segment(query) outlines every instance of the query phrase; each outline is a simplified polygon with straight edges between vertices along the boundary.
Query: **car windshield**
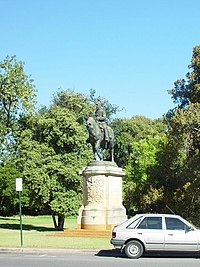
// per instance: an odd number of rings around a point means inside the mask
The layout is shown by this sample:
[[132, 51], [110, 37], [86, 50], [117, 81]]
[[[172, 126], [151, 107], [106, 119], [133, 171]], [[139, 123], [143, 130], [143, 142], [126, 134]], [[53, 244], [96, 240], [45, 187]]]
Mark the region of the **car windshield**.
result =
[[199, 228], [192, 223], [190, 222], [192, 221], [186, 221], [189, 225], [196, 229], [200, 229], [200, 228]]
[[196, 229], [200, 229], [200, 228], [195, 226], [193, 223], [189, 222], [189, 223], [192, 227]]

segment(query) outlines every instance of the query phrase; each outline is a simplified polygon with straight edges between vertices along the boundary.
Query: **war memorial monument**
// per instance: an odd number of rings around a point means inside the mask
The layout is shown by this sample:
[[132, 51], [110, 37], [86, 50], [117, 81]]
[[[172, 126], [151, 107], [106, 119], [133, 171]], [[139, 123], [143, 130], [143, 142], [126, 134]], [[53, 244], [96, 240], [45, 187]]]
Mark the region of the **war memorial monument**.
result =
[[112, 128], [107, 125], [106, 120], [106, 113], [104, 108], [100, 99], [98, 99], [96, 103], [96, 112], [86, 120], [86, 125], [89, 135], [89, 141], [92, 146], [94, 156], [94, 160], [87, 165], [84, 169], [80, 171], [80, 174], [83, 178], [83, 204], [79, 210], [78, 219], [78, 229], [97, 230], [111, 230], [113, 226], [119, 224], [127, 219], [125, 207], [122, 204], [122, 177], [126, 174], [117, 165], [114, 161], [114, 134]]

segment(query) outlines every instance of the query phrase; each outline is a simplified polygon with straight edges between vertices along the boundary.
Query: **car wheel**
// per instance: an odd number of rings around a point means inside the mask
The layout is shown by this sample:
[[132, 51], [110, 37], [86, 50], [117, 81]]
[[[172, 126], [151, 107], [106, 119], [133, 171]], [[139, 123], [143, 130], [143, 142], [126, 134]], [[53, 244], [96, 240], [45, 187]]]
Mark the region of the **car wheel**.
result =
[[144, 248], [143, 250], [143, 246], [139, 241], [133, 240], [131, 241], [130, 241], [126, 244], [125, 249], [125, 253], [127, 257], [135, 259], [139, 258], [143, 254]]

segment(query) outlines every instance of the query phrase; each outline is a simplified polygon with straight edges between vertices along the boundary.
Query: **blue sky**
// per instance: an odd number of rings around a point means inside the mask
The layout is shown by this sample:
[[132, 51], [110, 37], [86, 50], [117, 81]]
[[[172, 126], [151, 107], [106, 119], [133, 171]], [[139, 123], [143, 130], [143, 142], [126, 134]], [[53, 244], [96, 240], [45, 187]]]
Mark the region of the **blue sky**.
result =
[[25, 74], [31, 74], [38, 91], [37, 95], [38, 105], [49, 105], [53, 95], [59, 89], [71, 89], [88, 95], [90, 87], [95, 89], [97, 94], [107, 99], [114, 104], [126, 109], [116, 116], [129, 118], [135, 115], [141, 115], [151, 118], [159, 118], [174, 105], [166, 90], [172, 88], [175, 80], [185, 77], [191, 59], [193, 47], [200, 44], [200, 0], [194, 0], [80, 0], [0, 0], [0, 35], [1, 39], [0, 50], [0, 61], [8, 55], [16, 55], [18, 60], [25, 61]]

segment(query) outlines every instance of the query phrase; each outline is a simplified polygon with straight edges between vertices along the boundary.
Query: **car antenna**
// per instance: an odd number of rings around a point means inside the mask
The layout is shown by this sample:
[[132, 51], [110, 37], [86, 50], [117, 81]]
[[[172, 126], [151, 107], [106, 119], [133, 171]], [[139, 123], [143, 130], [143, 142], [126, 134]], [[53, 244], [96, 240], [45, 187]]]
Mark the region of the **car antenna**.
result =
[[166, 206], [166, 207], [169, 211], [175, 215], [174, 211], [167, 205]]

